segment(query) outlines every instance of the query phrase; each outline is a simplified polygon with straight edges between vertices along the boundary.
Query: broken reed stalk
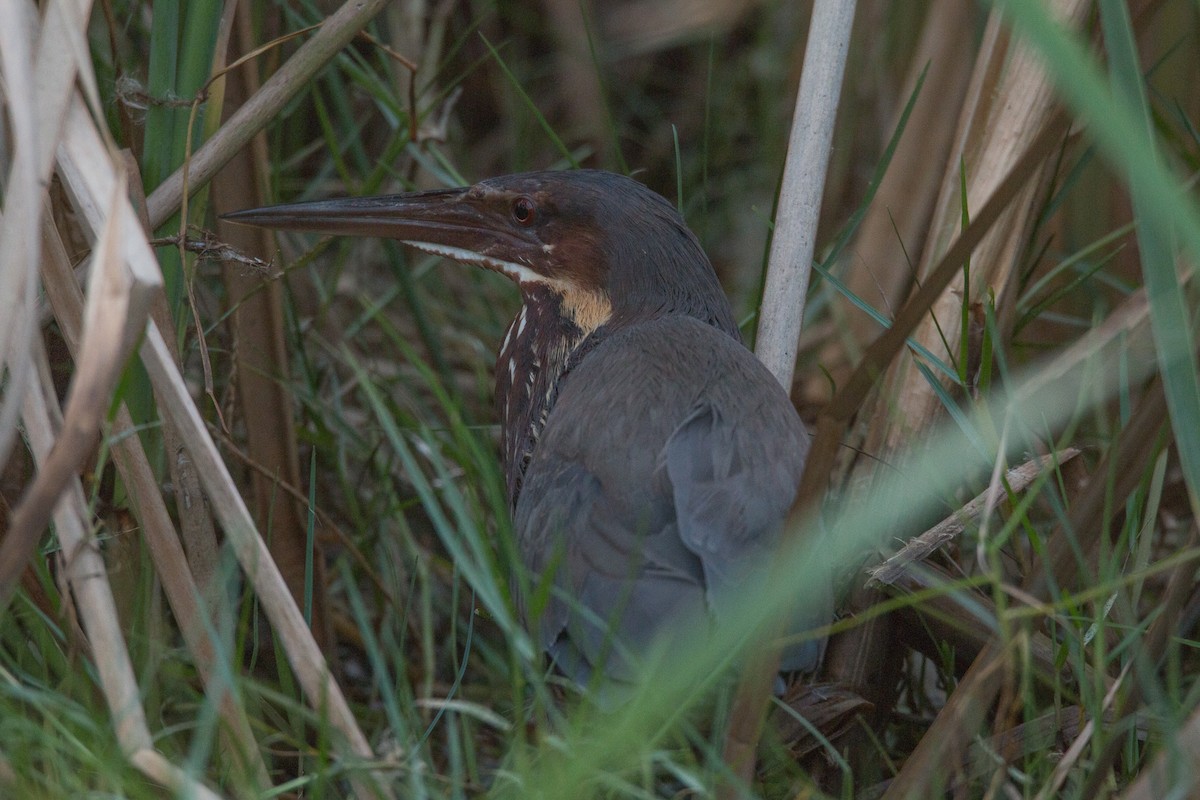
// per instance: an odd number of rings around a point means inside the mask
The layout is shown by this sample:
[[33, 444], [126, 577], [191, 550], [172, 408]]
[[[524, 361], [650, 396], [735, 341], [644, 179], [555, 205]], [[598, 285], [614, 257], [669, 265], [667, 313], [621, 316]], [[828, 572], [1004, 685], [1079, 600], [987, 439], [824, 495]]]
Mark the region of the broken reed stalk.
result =
[[[224, 722], [222, 732], [235, 769], [242, 772], [245, 785], [265, 791], [272, 785], [255, 736], [226, 675], [227, 668], [218, 661], [219, 644], [214, 640], [212, 628], [205, 623], [200, 598], [204, 595], [196, 583], [141, 441], [137, 436], [116, 436], [112, 446], [112, 457], [129, 496], [129, 506], [139, 523], [157, 575], [210, 700], [216, 704]], [[43, 214], [43, 243], [42, 284], [65, 342], [74, 359], [79, 359], [84, 297], [48, 208]], [[134, 424], [127, 408], [123, 402], [117, 409], [110, 429], [117, 432], [134, 430]]]
[[[229, 542], [282, 643], [299, 682], [312, 707], [328, 715], [331, 725], [346, 738], [334, 747], [353, 760], [374, 760], [374, 755], [297, 606], [271, 557], [226, 467], [222, 461], [156, 323], [150, 321], [139, 351], [157, 398], [159, 410], [175, 425], [196, 465], [202, 483]], [[103, 201], [98, 198], [111, 197], [116, 171], [111, 156], [78, 97], [72, 105], [60, 154], [75, 154], [67, 160], [60, 159], [60, 169], [75, 201], [80, 219], [94, 236], [103, 223]], [[116, 245], [128, 269], [157, 272], [159, 268], [140, 225], [132, 224]], [[360, 775], [351, 779], [359, 796], [390, 796], [390, 789]]]
[[[869, 569], [870, 582], [889, 585], [902, 577], [913, 563], [921, 561], [962, 533], [968, 525], [976, 522], [984, 512], [988, 494], [986, 490], [929, 530], [907, 541], [903, 548], [888, 558], [885, 562]], [[1014, 493], [1023, 491], [1048, 467], [1057, 468], [1081, 453], [1077, 448], [1068, 448], [1064, 451], [1036, 457], [1005, 472], [1004, 485]]]
[[21, 571], [32, 555], [52, 515], [57, 498], [92, 453], [103, 420], [131, 349], [147, 318], [151, 291], [162, 285], [155, 275], [126, 271], [117, 254], [118, 240], [129, 233], [119, 200], [124, 195], [124, 181], [113, 181], [113, 198], [108, 206], [113, 210], [101, 232], [92, 255], [85, 328], [80, 357], [68, 393], [64, 422], [53, 447], [41, 462], [35, 480], [26, 488], [9, 521], [8, 531], [0, 545], [0, 613], [6, 607]]
[[[217, 795], [153, 751], [153, 742], [141, 703], [141, 695], [125, 643], [101, 550], [90, 532], [90, 514], [79, 478], [72, 475], [54, 510], [55, 527], [63, 553], [63, 559], [78, 611], [93, 651], [94, 662], [102, 692], [107, 703], [121, 750], [140, 771], [176, 793], [211, 800], [219, 800]], [[52, 403], [53, 389], [43, 390], [43, 380], [31, 381], [25, 396], [23, 418], [35, 459], [40, 465], [58, 443], [54, 431], [62, 424]], [[45, 383], [49, 383], [49, 363], [40, 340], [35, 340], [34, 349]], [[106, 398], [97, 397], [95, 402], [107, 404]]]

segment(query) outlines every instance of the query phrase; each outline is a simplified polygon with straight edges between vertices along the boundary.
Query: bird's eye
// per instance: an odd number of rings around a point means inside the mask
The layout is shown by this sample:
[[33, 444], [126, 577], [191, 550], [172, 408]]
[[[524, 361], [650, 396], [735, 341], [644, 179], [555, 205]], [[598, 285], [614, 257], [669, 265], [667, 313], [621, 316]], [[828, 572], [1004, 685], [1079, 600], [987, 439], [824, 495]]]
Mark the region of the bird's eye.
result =
[[536, 216], [536, 208], [534, 203], [530, 198], [522, 196], [517, 198], [512, 205], [512, 218], [519, 224], [525, 226], [531, 225], [534, 221]]

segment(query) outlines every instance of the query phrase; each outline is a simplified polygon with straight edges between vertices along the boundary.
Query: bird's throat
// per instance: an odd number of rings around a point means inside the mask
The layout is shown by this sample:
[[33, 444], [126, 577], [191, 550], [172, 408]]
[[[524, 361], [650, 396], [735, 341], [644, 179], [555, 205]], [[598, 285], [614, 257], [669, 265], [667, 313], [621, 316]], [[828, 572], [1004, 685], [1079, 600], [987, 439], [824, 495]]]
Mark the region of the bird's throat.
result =
[[496, 406], [500, 417], [505, 474], [511, 507], [515, 507], [524, 474], [563, 380], [582, 355], [581, 345], [611, 318], [611, 306], [606, 297], [590, 292], [559, 292], [547, 287], [522, 285], [522, 309], [508, 327], [496, 362]]

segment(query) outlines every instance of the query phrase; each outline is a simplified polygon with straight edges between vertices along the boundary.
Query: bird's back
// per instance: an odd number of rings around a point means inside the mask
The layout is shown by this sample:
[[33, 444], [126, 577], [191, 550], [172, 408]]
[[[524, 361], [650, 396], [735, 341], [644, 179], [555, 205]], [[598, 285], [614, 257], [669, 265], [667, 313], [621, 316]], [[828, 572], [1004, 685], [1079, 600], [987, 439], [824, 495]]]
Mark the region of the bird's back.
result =
[[[599, 667], [607, 679], [629, 680], [633, 668], [620, 652], [641, 653], [666, 632], [680, 630], [680, 621], [707, 612], [720, 617], [727, 601], [776, 546], [782, 522], [793, 499], [808, 448], [808, 436], [785, 392], [760, 362], [733, 337], [688, 316], [669, 315], [621, 328], [605, 335], [563, 379], [526, 473], [515, 513], [515, 531], [533, 582], [552, 572], [554, 591], [531, 623], [563, 672], [585, 685]], [[816, 644], [791, 654], [790, 668], [815, 667], [820, 647]], [[810, 617], [824, 621], [825, 609]]]

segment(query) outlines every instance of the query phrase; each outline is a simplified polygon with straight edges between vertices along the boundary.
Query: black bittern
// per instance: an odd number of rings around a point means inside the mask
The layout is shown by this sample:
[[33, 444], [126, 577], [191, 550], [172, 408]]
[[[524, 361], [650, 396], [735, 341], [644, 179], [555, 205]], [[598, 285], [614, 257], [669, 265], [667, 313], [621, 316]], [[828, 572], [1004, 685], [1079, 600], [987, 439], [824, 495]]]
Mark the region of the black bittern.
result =
[[[670, 202], [631, 179], [602, 171], [528, 172], [486, 180], [471, 187], [356, 199], [317, 201], [237, 212], [226, 219], [278, 229], [389, 237], [429, 253], [503, 273], [520, 288], [522, 307], [507, 329], [496, 363], [496, 404], [501, 423], [503, 464], [519, 553], [535, 582], [551, 570], [554, 590], [537, 620], [531, 618], [525, 600], [517, 598], [527, 624], [563, 674], [584, 686], [599, 672], [606, 683], [630, 681], [637, 655], [681, 628], [681, 619], [706, 614], [720, 618], [774, 549], [799, 481], [809, 438], [785, 391], [742, 342], [728, 301], [700, 244]], [[821, 643], [811, 641], [785, 654], [784, 668], [812, 670], [820, 658]], [[829, 620], [830, 608], [806, 609], [802, 619], [814, 627]]]

